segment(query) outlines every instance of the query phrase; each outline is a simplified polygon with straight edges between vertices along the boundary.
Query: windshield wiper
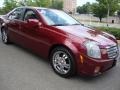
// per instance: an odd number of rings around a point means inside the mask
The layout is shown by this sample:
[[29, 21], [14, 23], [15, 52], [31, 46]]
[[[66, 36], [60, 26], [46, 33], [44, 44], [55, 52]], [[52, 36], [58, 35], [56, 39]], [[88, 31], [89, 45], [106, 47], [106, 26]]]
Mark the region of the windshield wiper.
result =
[[55, 25], [51, 25], [54, 26], [67, 26], [69, 24], [53, 24]]
[[76, 24], [55, 24], [51, 26], [63, 26], [74, 25], [81, 25], [78, 23], [74, 23]]
[[78, 23], [74, 23], [76, 24], [70, 24], [73, 25], [81, 25]]

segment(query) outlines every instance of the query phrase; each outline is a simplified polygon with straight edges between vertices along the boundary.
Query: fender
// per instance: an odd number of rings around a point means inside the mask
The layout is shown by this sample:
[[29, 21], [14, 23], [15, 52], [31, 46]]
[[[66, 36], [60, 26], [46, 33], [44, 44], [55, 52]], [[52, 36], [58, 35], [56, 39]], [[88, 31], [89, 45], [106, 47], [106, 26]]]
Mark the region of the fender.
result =
[[77, 54], [78, 52], [78, 50], [76, 46], [71, 42], [69, 41], [71, 40], [65, 40], [64, 45], [70, 49], [73, 53], [73, 54]]

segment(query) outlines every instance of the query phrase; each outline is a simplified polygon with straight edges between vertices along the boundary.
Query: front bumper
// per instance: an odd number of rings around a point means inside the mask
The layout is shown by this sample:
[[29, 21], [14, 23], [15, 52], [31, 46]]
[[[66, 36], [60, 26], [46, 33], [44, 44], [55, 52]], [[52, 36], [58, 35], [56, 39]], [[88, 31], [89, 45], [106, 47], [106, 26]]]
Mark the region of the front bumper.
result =
[[95, 60], [95, 59], [83, 56], [83, 60], [84, 59], [82, 63], [81, 62], [80, 57], [79, 60], [78, 64], [79, 62], [78, 69], [78, 74], [81, 74], [91, 76], [96, 76], [103, 73], [104, 72], [110, 69], [115, 66], [117, 61], [115, 60]]

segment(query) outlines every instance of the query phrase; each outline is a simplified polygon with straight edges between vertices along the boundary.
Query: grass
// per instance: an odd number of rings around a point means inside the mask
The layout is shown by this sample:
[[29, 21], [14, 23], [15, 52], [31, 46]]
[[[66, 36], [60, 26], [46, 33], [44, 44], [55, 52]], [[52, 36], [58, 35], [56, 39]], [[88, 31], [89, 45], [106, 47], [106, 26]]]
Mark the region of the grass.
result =
[[120, 28], [115, 28], [103, 27], [97, 27], [98, 29], [109, 33], [115, 36], [116, 38], [116, 39], [120, 40]]

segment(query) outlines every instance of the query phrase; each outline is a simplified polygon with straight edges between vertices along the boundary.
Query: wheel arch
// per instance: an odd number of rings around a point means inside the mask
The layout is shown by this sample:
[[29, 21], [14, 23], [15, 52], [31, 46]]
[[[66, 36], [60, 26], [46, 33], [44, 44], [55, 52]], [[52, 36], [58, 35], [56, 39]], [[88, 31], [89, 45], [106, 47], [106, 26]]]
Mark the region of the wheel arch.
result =
[[6, 29], [8, 27], [4, 26], [1, 26], [0, 30], [2, 33], [2, 29]]
[[51, 46], [49, 50], [49, 56], [51, 52], [54, 48], [60, 47], [63, 47], [67, 49], [72, 52], [66, 45], [60, 44], [55, 44]]
[[48, 57], [50, 57], [50, 55], [53, 49], [58, 47], [62, 47], [65, 48], [70, 51], [70, 52], [73, 56], [74, 60], [75, 58], [75, 53], [77, 53], [77, 51], [76, 47], [72, 45], [72, 47], [69, 43], [69, 45], [63, 44], [55, 44], [51, 46], [49, 50], [49, 54]]
[[63, 44], [56, 44], [52, 45], [49, 51], [49, 56], [48, 57], [50, 61], [50, 58], [52, 50], [58, 47], [62, 47], [68, 50], [72, 56], [74, 61], [74, 65], [72, 66], [74, 66], [74, 70], [73, 75], [77, 74], [77, 66], [78, 68], [77, 63], [76, 55], [74, 54], [76, 54], [73, 49], [70, 49], [72, 48], [68, 46]]
[[1, 26], [0, 30], [2, 33], [2, 29], [6, 27], [5, 26]]

